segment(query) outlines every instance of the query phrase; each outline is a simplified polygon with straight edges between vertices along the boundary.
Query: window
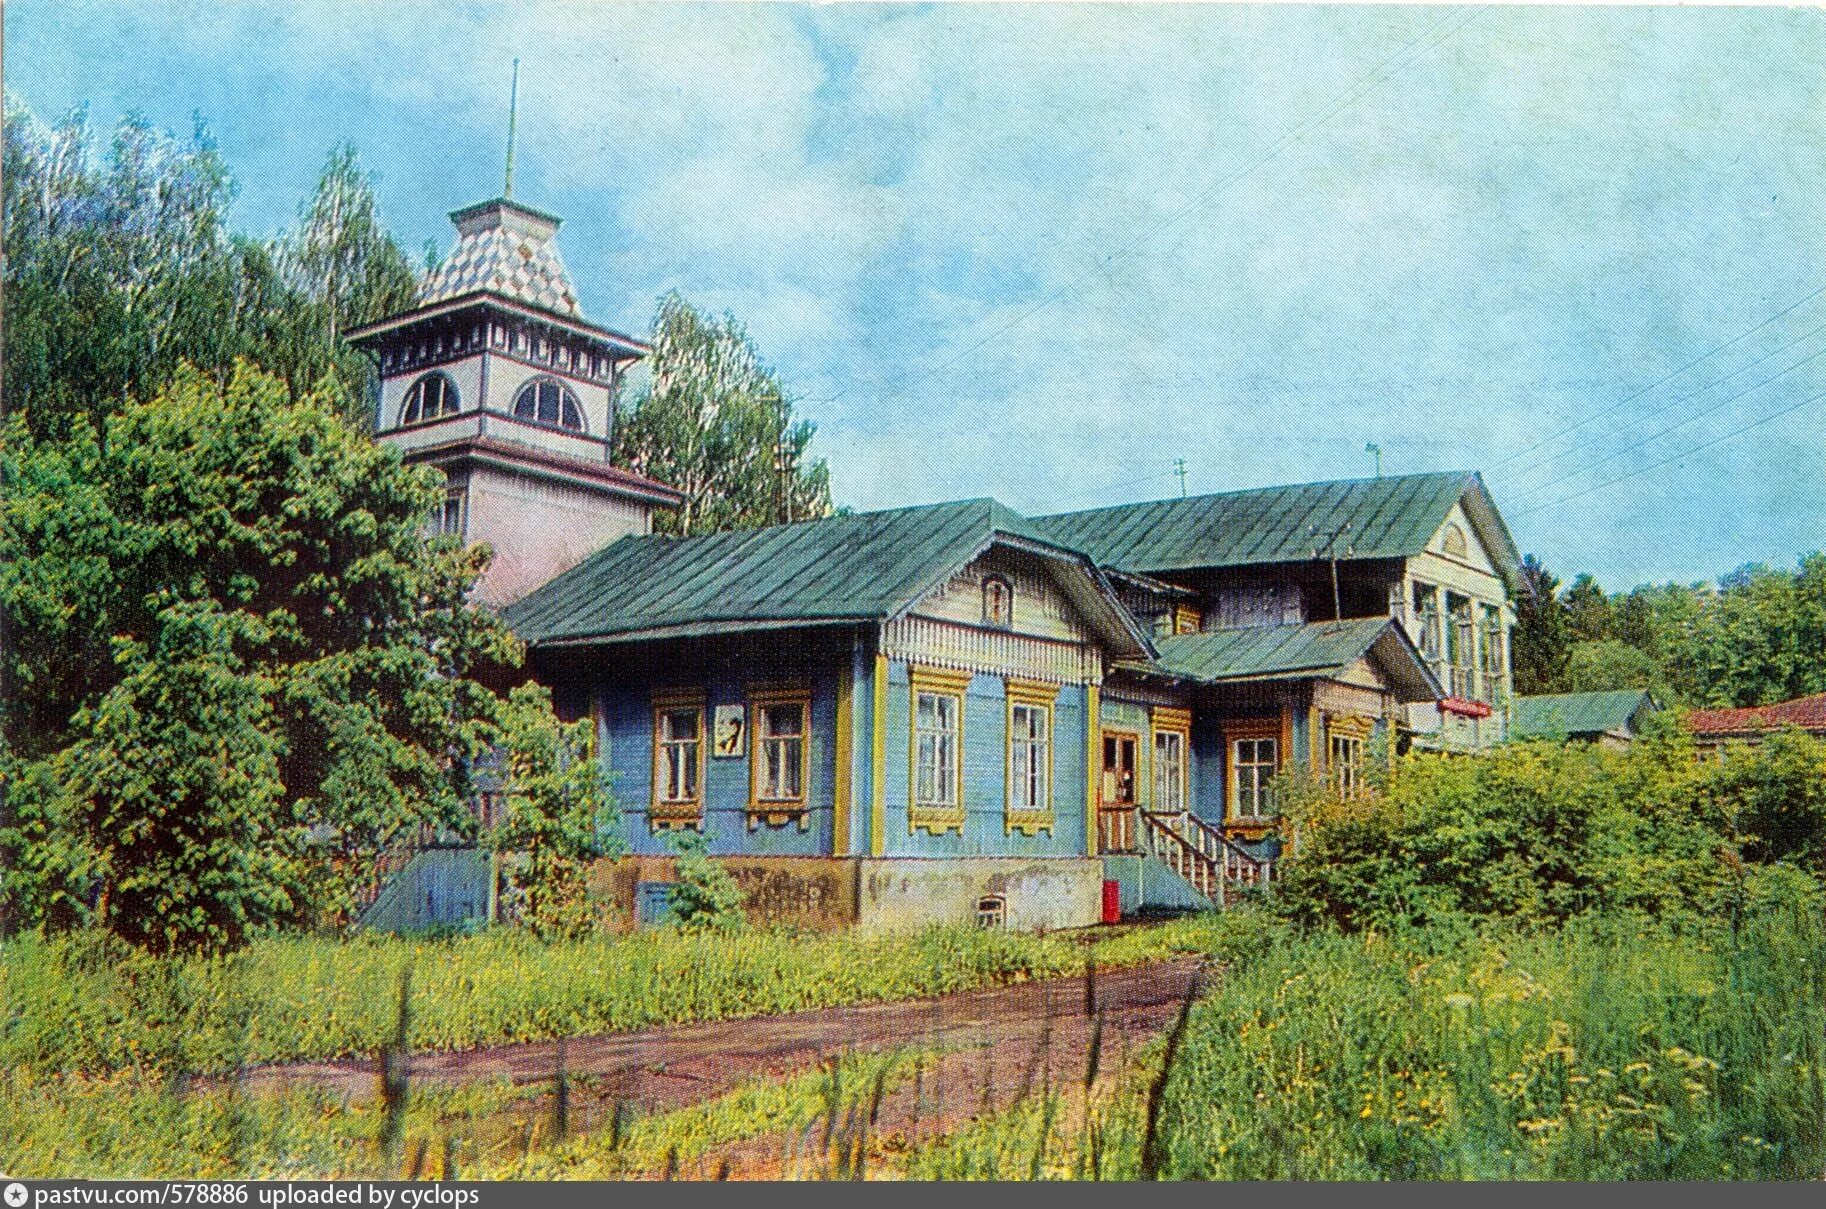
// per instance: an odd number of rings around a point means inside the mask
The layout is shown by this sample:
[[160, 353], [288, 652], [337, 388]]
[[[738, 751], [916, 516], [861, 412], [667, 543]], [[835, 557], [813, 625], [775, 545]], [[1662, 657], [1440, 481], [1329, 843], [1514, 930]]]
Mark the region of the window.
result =
[[459, 406], [459, 397], [455, 384], [445, 373], [434, 372], [422, 376], [413, 382], [406, 392], [399, 416], [399, 424], [403, 426], [425, 422], [457, 413]]
[[806, 763], [809, 701], [802, 699], [757, 702], [755, 706], [756, 722], [756, 750], [753, 788], [756, 807], [783, 805], [801, 806], [805, 799]]
[[976, 911], [976, 924], [979, 929], [994, 930], [1004, 928], [1006, 919], [1006, 898], [1002, 895], [990, 895], [979, 898]]
[[551, 426], [581, 431], [586, 430], [580, 405], [574, 392], [553, 378], [538, 378], [522, 387], [515, 399], [514, 414], [517, 418]]
[[1419, 624], [1419, 647], [1422, 655], [1426, 660], [1436, 662], [1442, 657], [1444, 647], [1443, 632], [1443, 617], [1440, 610], [1439, 591], [1437, 586], [1416, 582], [1414, 586], [1416, 614]]
[[1493, 699], [1499, 686], [1504, 682], [1504, 659], [1505, 636], [1500, 607], [1486, 604], [1483, 608], [1483, 620], [1482, 667], [1486, 699]]
[[959, 805], [959, 777], [958, 756], [962, 706], [961, 697], [949, 693], [919, 692], [916, 696], [915, 730], [916, 748], [915, 756], [916, 776], [915, 806], [923, 808], [952, 809]]
[[1186, 734], [1176, 730], [1157, 730], [1154, 734], [1153, 773], [1153, 809], [1160, 813], [1180, 813], [1186, 809]]
[[1357, 796], [1363, 789], [1363, 738], [1355, 734], [1332, 732], [1329, 736], [1329, 769], [1334, 789], [1342, 796]]
[[1009, 761], [1010, 779], [1010, 808], [1016, 812], [1051, 812], [1050, 710], [1046, 705], [1018, 703], [1010, 705]]
[[1462, 560], [1468, 557], [1468, 544], [1465, 532], [1458, 524], [1452, 523], [1445, 527], [1441, 542], [1441, 549], [1447, 556]]
[[466, 491], [457, 490], [446, 494], [435, 519], [435, 529], [438, 534], [462, 537], [465, 531]]
[[908, 816], [909, 833], [923, 829], [935, 835], [950, 831], [962, 831], [965, 817], [961, 769], [966, 693], [972, 676], [968, 672], [910, 666]]
[[1470, 599], [1454, 594], [1447, 594], [1447, 605], [1450, 621], [1448, 661], [1450, 665], [1447, 688], [1451, 696], [1468, 699], [1476, 696], [1474, 679], [1476, 636], [1476, 629]]
[[982, 620], [985, 625], [1000, 628], [1007, 628], [1012, 625], [1013, 611], [1013, 589], [1007, 580], [999, 576], [990, 576], [984, 579]]
[[1241, 818], [1257, 819], [1273, 816], [1272, 781], [1278, 771], [1278, 741], [1275, 737], [1237, 738], [1232, 743], [1232, 771], [1234, 816]]
[[655, 707], [655, 761], [652, 815], [657, 822], [686, 819], [694, 820], [701, 815], [701, 786], [703, 770], [703, 708], [701, 703], [662, 703]]

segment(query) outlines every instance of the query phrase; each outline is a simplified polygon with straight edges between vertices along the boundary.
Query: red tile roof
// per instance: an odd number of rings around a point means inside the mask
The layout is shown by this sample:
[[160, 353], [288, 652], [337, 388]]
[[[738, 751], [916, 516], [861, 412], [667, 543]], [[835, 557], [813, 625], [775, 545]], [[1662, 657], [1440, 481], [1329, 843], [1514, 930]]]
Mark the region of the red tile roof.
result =
[[1720, 736], [1754, 734], [1794, 726], [1816, 733], [1826, 734], [1826, 693], [1764, 706], [1723, 709], [1690, 710], [1683, 721], [1687, 729], [1698, 736]]

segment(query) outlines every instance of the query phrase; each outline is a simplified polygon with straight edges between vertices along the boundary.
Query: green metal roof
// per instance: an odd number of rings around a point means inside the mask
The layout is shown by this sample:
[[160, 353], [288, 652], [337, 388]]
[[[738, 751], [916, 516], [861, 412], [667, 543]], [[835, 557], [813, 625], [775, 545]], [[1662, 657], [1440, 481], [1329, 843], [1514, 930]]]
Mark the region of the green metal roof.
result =
[[1387, 616], [1293, 625], [1223, 629], [1157, 638], [1158, 656], [1142, 670], [1210, 684], [1256, 679], [1329, 678], [1341, 673], [1357, 660], [1372, 655], [1404, 700], [1436, 700], [1441, 694], [1438, 685], [1399, 625]]
[[1655, 709], [1655, 704], [1647, 689], [1618, 690], [1518, 697], [1514, 699], [1510, 735], [1514, 738], [1532, 738], [1595, 735], [1605, 733], [1632, 734], [1637, 714], [1645, 708]]
[[1085, 551], [1103, 565], [1141, 573], [1162, 573], [1207, 568], [1308, 561], [1315, 558], [1315, 525], [1323, 535], [1350, 527], [1336, 542], [1340, 555], [1355, 559], [1398, 558], [1419, 554], [1444, 522], [1453, 505], [1463, 500], [1474, 527], [1496, 564], [1513, 583], [1520, 556], [1477, 473], [1447, 472], [1263, 488], [1094, 509], [1037, 518], [1059, 541]]
[[818, 521], [681, 538], [656, 535], [622, 538], [508, 607], [503, 615], [519, 636], [531, 645], [598, 640], [698, 636], [717, 633], [825, 624], [882, 622], [899, 614], [995, 543], [1024, 550], [1062, 569], [1061, 588], [1124, 658], [1146, 657], [1151, 650], [1146, 637], [1118, 602], [1101, 572], [1081, 553], [1068, 548], [999, 501], [983, 499], [834, 517]]

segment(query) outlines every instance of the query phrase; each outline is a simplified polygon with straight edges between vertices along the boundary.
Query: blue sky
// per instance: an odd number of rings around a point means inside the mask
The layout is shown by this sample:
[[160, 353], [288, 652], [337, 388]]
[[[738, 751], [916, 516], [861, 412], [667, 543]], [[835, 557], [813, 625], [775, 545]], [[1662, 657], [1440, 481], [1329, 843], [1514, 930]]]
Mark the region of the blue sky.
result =
[[1375, 441], [1387, 472], [1483, 467], [1520, 543], [1562, 574], [1591, 569], [1608, 586], [1705, 576], [1826, 546], [1826, 399], [1826, 305], [1826, 27], [1820, 12], [1776, 9], [1538, 9], [975, 6], [670, 6], [442, 3], [159, 4], [16, 0], [5, 7], [7, 90], [46, 118], [84, 101], [103, 127], [131, 107], [178, 131], [203, 115], [238, 178], [237, 225], [266, 233], [290, 223], [334, 142], [352, 140], [377, 179], [386, 221], [412, 247], [449, 240], [445, 211], [499, 192], [511, 58], [523, 59], [516, 196], [565, 216], [561, 246], [591, 318], [638, 333], [665, 289], [742, 318], [819, 430], [839, 501], [867, 508], [991, 493], [1030, 513], [1175, 494], [1180, 457], [1192, 492], [1370, 474]]

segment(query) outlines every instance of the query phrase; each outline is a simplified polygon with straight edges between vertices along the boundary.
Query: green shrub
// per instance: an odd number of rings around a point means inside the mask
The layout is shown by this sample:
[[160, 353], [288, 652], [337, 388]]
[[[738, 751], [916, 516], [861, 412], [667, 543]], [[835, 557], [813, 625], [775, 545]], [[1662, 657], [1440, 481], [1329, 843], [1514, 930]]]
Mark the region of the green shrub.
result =
[[744, 895], [734, 878], [723, 865], [708, 855], [706, 838], [696, 830], [675, 832], [670, 841], [677, 855], [677, 882], [672, 886], [668, 906], [668, 918], [687, 931], [740, 931], [746, 923], [742, 910]]

